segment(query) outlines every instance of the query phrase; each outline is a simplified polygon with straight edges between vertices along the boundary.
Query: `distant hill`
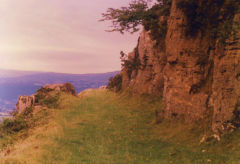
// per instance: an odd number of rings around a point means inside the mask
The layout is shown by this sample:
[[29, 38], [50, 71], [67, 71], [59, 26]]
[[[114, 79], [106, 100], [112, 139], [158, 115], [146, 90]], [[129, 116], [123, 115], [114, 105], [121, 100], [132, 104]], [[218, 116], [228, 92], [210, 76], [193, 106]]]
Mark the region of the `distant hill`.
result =
[[0, 69], [0, 78], [5, 78], [14, 77], [18, 77], [28, 75], [39, 74], [44, 72], [32, 71], [26, 71], [12, 70]]
[[73, 84], [77, 92], [79, 92], [89, 88], [99, 88], [99, 87], [107, 84], [109, 78], [117, 74], [119, 71], [114, 72], [94, 74], [74, 74], [54, 73], [34, 72], [22, 71], [0, 70], [0, 112], [5, 112], [15, 107], [17, 100], [20, 95], [30, 95], [34, 93], [38, 89], [46, 84], [55, 83], [62, 83], [69, 82]]

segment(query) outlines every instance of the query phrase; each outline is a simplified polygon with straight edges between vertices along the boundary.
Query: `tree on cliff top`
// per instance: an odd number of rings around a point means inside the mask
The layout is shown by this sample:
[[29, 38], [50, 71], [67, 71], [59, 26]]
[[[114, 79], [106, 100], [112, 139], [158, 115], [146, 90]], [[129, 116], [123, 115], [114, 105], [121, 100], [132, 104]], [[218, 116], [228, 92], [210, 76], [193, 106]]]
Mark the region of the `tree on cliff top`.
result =
[[[128, 7], [122, 7], [119, 9], [110, 8], [106, 11], [107, 12], [102, 14], [103, 19], [99, 20], [102, 21], [111, 21], [112, 23], [111, 30], [107, 30], [108, 32], [112, 32], [116, 31], [121, 33], [128, 32], [133, 33], [139, 31], [140, 29], [139, 25], [144, 25], [144, 27], [149, 26], [150, 22], [155, 23], [157, 19], [158, 21], [159, 15], [169, 15], [169, 10], [171, 2], [171, 0], [158, 0], [155, 4], [151, 6], [151, 4], [152, 0], [132, 0], [129, 5]], [[162, 7], [165, 6], [165, 8]], [[159, 11], [161, 12], [156, 12]]]
[[[219, 39], [219, 42], [224, 43], [231, 36], [235, 37], [240, 25], [240, 20], [234, 20], [235, 14], [239, 12], [240, 6], [240, 0], [177, 0], [177, 6], [186, 16], [188, 25], [186, 26], [185, 31], [186, 35], [194, 37], [200, 32], [205, 35], [210, 37], [208, 38]], [[106, 12], [102, 14], [103, 19], [100, 21], [111, 21], [112, 23], [111, 30], [106, 31], [111, 32], [116, 31], [121, 33], [128, 32], [132, 33], [136, 32], [140, 30], [140, 25], [144, 26], [145, 30], [150, 31], [150, 36], [159, 43], [159, 38], [165, 38], [167, 29], [167, 18], [170, 14], [171, 2], [173, 0], [156, 0], [155, 4], [151, 5], [152, 0], [132, 0], [128, 7], [122, 7], [119, 9], [109, 8]], [[161, 16], [164, 18], [162, 22], [158, 21]]]

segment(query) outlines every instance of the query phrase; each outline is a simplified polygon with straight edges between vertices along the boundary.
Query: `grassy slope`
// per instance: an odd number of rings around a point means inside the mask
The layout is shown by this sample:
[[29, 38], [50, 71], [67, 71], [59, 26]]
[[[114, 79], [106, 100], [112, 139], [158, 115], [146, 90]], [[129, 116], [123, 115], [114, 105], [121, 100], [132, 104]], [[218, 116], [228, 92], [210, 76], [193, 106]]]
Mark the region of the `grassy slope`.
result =
[[16, 144], [11, 150], [10, 154], [6, 156], [2, 156], [0, 162], [5, 163], [26, 163], [35, 164], [33, 163], [60, 164], [68, 163], [77, 164], [85, 163], [96, 164], [100, 163], [107, 164], [117, 164], [134, 163], [139, 164], [154, 163], [158, 164], [179, 163], [240, 163], [240, 130], [236, 131], [222, 139], [220, 142], [210, 141], [208, 144], [200, 145], [199, 142], [204, 133], [195, 126], [185, 125], [180, 122], [171, 123], [166, 120], [160, 124], [154, 124], [155, 109], [159, 108], [160, 103], [147, 97], [143, 98], [138, 97], [130, 98], [126, 95], [117, 95], [110, 92], [98, 90], [84, 92], [80, 98], [65, 95], [61, 97], [60, 109], [50, 110], [51, 117], [48, 123], [33, 130], [27, 139]]

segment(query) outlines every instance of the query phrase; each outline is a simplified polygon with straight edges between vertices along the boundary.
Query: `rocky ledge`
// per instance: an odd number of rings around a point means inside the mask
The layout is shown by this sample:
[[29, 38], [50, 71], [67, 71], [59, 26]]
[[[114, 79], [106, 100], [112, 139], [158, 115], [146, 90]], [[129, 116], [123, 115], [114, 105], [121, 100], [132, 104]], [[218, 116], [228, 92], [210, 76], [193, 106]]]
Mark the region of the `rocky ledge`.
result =
[[[22, 112], [28, 108], [31, 108], [38, 109], [42, 107], [47, 106], [46, 102], [43, 101], [47, 99], [52, 100], [56, 99], [56, 94], [57, 96], [60, 92], [64, 92], [76, 96], [76, 92], [73, 85], [69, 83], [66, 83], [62, 84], [48, 84], [43, 87], [42, 87], [36, 91], [36, 93], [30, 96], [20, 96], [17, 103], [16, 108], [17, 106], [17, 113], [21, 113]], [[54, 97], [51, 93], [55, 92]], [[53, 102], [49, 102], [49, 104], [51, 103]]]

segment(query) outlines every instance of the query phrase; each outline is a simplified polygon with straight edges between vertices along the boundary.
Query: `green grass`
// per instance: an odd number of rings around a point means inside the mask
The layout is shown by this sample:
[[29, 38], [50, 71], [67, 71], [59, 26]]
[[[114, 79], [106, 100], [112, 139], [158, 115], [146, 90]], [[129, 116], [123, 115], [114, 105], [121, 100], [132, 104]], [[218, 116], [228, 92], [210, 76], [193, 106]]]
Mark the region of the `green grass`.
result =
[[155, 116], [155, 109], [160, 110], [161, 103], [159, 99], [157, 100], [150, 97], [131, 97], [126, 94], [118, 95], [114, 93], [101, 90], [94, 90], [86, 93], [80, 98], [67, 95], [63, 95], [60, 100], [59, 109], [52, 110], [48, 125], [35, 129], [32, 134], [11, 153], [5, 157], [5, 163], [29, 163], [58, 164], [129, 164], [167, 164], [172, 163], [177, 164], [214, 163], [218, 164], [225, 163], [240, 163], [240, 131], [238, 130], [226, 136], [219, 142], [213, 140], [204, 144], [198, 144], [204, 134], [204, 130], [197, 125], [188, 125], [179, 121], [164, 121], [159, 124], [154, 124]]

